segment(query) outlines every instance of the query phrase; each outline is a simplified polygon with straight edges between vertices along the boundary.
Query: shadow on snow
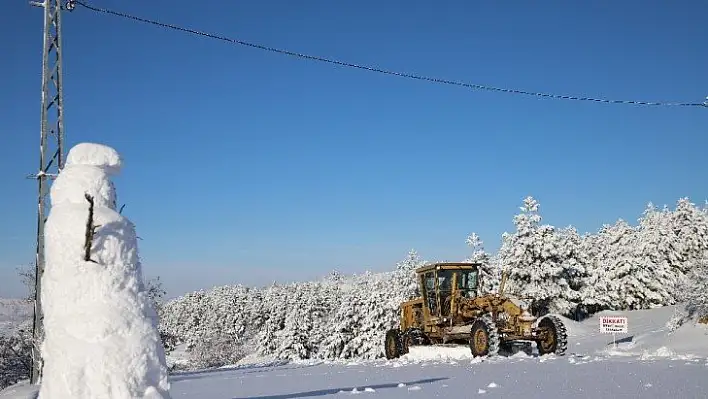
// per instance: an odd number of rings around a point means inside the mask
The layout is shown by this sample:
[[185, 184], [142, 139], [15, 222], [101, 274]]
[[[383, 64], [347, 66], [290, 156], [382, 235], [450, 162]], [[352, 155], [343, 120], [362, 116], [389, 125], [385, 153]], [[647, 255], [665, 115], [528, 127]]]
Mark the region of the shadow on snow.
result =
[[631, 335], [620, 339], [618, 339], [615, 341], [611, 341], [606, 344], [606, 346], [612, 346], [616, 343], [617, 344], [628, 343], [632, 343], [634, 338], [634, 335]]
[[[240, 374], [247, 374], [267, 372], [278, 370], [292, 370], [306, 368], [315, 366], [319, 364], [295, 364], [284, 361], [277, 361], [264, 364], [250, 365], [205, 369], [192, 371], [174, 372], [170, 374], [169, 378], [170, 382], [174, 382], [198, 379], [204, 378], [208, 378], [221, 373], [230, 373], [242, 371]], [[288, 365], [290, 366], [282, 367]]]
[[[330, 395], [334, 395], [342, 391], [347, 392], [347, 391], [351, 392], [355, 388], [362, 392], [364, 388], [383, 389], [398, 388], [399, 383], [386, 383], [388, 384], [366, 385], [354, 387], [355, 386], [316, 390], [303, 392], [284, 394], [267, 395], [263, 396], [237, 397], [231, 399], [292, 399], [309, 397]], [[442, 377], [440, 378], [433, 378], [414, 381], [404, 382], [405, 385], [427, 384], [445, 380], [447, 380], [447, 377]]]

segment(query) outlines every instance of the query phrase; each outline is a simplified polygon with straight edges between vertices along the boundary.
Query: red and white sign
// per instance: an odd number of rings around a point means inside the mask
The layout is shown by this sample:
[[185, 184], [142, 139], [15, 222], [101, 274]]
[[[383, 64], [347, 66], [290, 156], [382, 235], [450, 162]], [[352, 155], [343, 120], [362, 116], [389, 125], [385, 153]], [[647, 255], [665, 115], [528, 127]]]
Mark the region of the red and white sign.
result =
[[624, 316], [599, 316], [599, 329], [600, 333], [609, 333], [613, 334], [620, 333], [628, 333], [628, 318]]

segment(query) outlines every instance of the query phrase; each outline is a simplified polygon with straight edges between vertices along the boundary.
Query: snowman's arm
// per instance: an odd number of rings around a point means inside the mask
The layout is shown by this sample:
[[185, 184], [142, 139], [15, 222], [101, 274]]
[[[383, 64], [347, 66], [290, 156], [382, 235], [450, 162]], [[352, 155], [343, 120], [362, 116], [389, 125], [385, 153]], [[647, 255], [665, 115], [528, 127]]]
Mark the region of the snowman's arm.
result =
[[90, 261], [88, 262], [98, 263], [91, 259], [91, 251], [93, 244], [93, 239], [99, 226], [94, 226], [94, 198], [90, 194], [86, 193], [85, 196], [86, 199], [89, 203], [89, 212], [86, 227], [85, 239], [84, 250], [84, 261]]

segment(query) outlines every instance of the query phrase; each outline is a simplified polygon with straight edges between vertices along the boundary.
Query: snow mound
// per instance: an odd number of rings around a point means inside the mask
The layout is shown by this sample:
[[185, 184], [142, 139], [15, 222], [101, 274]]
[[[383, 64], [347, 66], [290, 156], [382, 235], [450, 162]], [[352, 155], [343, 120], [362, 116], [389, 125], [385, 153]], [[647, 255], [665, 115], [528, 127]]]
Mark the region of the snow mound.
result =
[[399, 359], [403, 362], [413, 362], [436, 361], [450, 361], [471, 360], [473, 357], [468, 346], [462, 345], [458, 346], [411, 346], [408, 354], [404, 355]]
[[103, 169], [107, 174], [114, 174], [119, 172], [122, 166], [122, 159], [118, 152], [114, 149], [106, 145], [94, 143], [82, 143], [75, 145], [69, 152], [65, 164], [66, 167], [77, 166], [91, 166]]
[[52, 185], [50, 192], [52, 207], [67, 204], [75, 204], [83, 206], [87, 205], [85, 194], [93, 196], [96, 207], [116, 208], [116, 196], [114, 186], [108, 177], [119, 173], [122, 163], [120, 156], [114, 149], [101, 144], [83, 143], [72, 148], [68, 154], [65, 166], [56, 180]]
[[585, 324], [566, 317], [558, 314], [553, 314], [561, 320], [565, 326], [567, 331], [568, 337], [576, 337], [580, 338], [589, 336], [594, 334], [598, 332], [598, 327]]
[[30, 384], [28, 380], [27, 380], [6, 388], [0, 392], [0, 398], [9, 399], [36, 399], [38, 396], [39, 386]]
[[[105, 168], [116, 170], [120, 164], [120, 158], [114, 150], [102, 145], [82, 144], [72, 149], [71, 161], [56, 179], [50, 194], [52, 205], [45, 229], [46, 244], [45, 248], [46, 266], [42, 279], [42, 301], [44, 305], [45, 338], [41, 348], [44, 364], [40, 395], [41, 399], [62, 398], [81, 399], [111, 397], [169, 399], [166, 361], [164, 351], [157, 328], [157, 315], [145, 289], [138, 253], [135, 226], [115, 210], [115, 191]], [[84, 193], [94, 195], [93, 225], [98, 226], [89, 249], [90, 260], [84, 260], [89, 205]]]
[[[686, 323], [672, 333], [666, 326], [667, 322], [682, 305], [678, 305], [652, 309], [628, 311], [624, 312], [614, 311], [604, 311], [578, 324], [587, 329], [588, 333], [569, 338], [569, 349], [573, 348], [577, 352], [594, 352], [600, 355], [618, 357], [637, 357], [641, 359], [664, 358], [674, 360], [692, 359], [698, 357], [708, 357], [708, 326], [695, 323]], [[598, 324], [598, 318], [607, 315], [628, 317], [628, 334], [618, 334], [614, 337], [610, 334], [600, 334]]]
[[708, 358], [708, 325], [696, 323], [687, 323], [673, 332], [666, 334], [665, 341], [666, 346], [676, 352], [686, 354], [691, 353], [697, 356], [704, 356]]

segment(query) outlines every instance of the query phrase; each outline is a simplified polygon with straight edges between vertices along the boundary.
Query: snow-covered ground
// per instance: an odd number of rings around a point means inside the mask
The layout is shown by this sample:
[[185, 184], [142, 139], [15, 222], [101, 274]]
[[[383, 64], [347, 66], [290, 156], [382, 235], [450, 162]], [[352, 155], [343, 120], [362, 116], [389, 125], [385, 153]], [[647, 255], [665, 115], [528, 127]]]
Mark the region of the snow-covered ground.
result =
[[431, 398], [435, 397], [466, 398], [483, 394], [494, 397], [511, 397], [515, 395], [531, 398], [558, 398], [577, 397], [598, 398], [621, 397], [666, 398], [672, 397], [689, 398], [704, 398], [708, 385], [702, 377], [706, 375], [706, 364], [699, 362], [671, 361], [629, 361], [625, 359], [587, 360], [569, 355], [566, 359], [511, 358], [490, 362], [477, 362], [461, 361], [453, 362], [427, 361], [419, 363], [401, 362], [375, 362], [334, 366], [329, 364], [309, 365], [290, 365], [177, 375], [173, 377], [173, 396], [191, 398], [300, 398], [330, 396], [343, 397], [358, 393], [378, 395], [387, 398]]
[[[347, 397], [354, 394], [370, 395], [383, 398], [430, 398], [509, 397], [516, 395], [531, 398], [705, 398], [708, 390], [708, 326], [689, 323], [670, 335], [665, 325], [674, 312], [674, 306], [656, 309], [627, 312], [606, 312], [580, 323], [565, 319], [570, 334], [568, 355], [562, 357], [550, 356], [539, 357], [522, 352], [511, 356], [492, 359], [473, 359], [467, 348], [440, 348], [424, 347], [414, 348], [410, 354], [396, 360], [321, 362], [295, 362], [287, 363], [248, 357], [236, 365], [219, 369], [171, 374], [171, 396], [175, 398], [224, 399], [281, 399], [319, 397]], [[598, 333], [597, 317], [606, 314], [621, 314], [629, 317], [629, 333], [618, 335], [616, 349], [610, 336]], [[16, 385], [0, 393], [2, 399], [33, 398], [35, 390], [25, 385]]]

